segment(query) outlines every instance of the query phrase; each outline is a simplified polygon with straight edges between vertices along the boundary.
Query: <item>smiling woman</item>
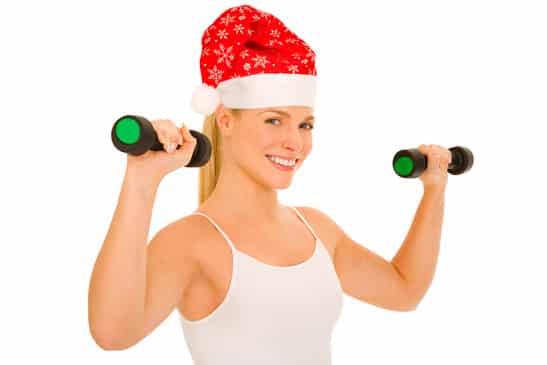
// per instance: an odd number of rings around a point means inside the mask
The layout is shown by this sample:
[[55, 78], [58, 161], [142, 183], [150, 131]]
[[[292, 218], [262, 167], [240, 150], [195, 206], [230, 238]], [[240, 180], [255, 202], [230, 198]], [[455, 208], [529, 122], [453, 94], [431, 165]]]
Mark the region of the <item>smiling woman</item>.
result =
[[[192, 95], [192, 108], [205, 116], [202, 133], [209, 138], [212, 148], [210, 160], [199, 169], [198, 210], [161, 229], [148, 246], [144, 245], [156, 188], [144, 189], [131, 180], [132, 196], [132, 205], [115, 215], [127, 230], [104, 242], [103, 258], [98, 260], [91, 297], [95, 299], [93, 325], [95, 336], [104, 348], [115, 349], [128, 348], [150, 333], [177, 307], [179, 311], [185, 338], [195, 362], [203, 365], [240, 364], [331, 364], [331, 333], [342, 309], [342, 291], [333, 265], [334, 235], [323, 235], [324, 243], [299, 208], [282, 205], [276, 191], [289, 187], [297, 171], [312, 150], [316, 88], [315, 52], [273, 15], [247, 5], [227, 9], [203, 32], [200, 64], [202, 83]], [[131, 233], [135, 213], [140, 215], [139, 234]], [[101, 284], [120, 283], [120, 272], [125, 269], [123, 282], [139, 283], [129, 286]], [[118, 247], [129, 248], [130, 255]], [[146, 189], [146, 198], [138, 195]]]

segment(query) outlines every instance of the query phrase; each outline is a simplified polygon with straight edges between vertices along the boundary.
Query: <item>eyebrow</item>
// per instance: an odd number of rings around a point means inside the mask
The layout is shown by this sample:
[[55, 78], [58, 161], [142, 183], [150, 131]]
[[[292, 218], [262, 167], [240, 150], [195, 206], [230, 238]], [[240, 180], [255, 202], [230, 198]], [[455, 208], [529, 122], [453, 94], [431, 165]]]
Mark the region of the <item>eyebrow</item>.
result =
[[[259, 115], [268, 112], [272, 112], [280, 114], [286, 117], [290, 117], [290, 114], [283, 110], [277, 109], [267, 109], [263, 111], [258, 113], [257, 115]], [[315, 120], [315, 117], [312, 115], [309, 116], [304, 119], [307, 121]]]

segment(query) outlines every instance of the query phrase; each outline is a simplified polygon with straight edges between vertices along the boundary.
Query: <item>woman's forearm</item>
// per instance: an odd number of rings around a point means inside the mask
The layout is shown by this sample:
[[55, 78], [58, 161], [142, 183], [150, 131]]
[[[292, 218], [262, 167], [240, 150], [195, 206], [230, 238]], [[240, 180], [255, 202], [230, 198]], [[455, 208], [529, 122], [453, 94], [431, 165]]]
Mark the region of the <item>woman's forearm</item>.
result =
[[402, 245], [397, 253], [392, 260], [392, 262], [404, 277], [407, 283], [410, 295], [416, 305], [421, 301], [431, 284], [434, 275], [440, 248], [440, 243], [444, 211], [445, 189], [429, 189], [425, 188], [424, 192], [407, 235]]

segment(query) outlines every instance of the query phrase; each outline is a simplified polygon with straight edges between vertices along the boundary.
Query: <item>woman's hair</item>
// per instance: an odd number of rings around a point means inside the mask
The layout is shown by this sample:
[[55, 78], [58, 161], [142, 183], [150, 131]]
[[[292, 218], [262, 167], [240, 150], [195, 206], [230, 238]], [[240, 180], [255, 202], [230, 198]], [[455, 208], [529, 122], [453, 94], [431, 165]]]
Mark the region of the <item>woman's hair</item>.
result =
[[[215, 113], [213, 113], [204, 119], [204, 121], [202, 133], [208, 137], [211, 143], [212, 150], [210, 160], [203, 166], [199, 170], [199, 184], [198, 206], [200, 205], [208, 198], [215, 188], [219, 177], [221, 166], [222, 156], [221, 151], [222, 141], [222, 137], [216, 121]], [[231, 114], [236, 117], [238, 116], [241, 109], [228, 109]]]

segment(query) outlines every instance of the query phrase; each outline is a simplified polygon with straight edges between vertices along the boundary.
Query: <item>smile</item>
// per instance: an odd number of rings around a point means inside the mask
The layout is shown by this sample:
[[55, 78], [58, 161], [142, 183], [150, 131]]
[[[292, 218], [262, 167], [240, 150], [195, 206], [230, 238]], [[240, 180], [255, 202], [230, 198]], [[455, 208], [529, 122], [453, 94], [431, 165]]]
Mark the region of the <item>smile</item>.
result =
[[282, 171], [291, 171], [295, 170], [295, 167], [298, 162], [298, 159], [296, 159], [294, 165], [290, 166], [279, 163], [275, 161], [269, 156], [267, 155], [266, 157], [274, 167]]

